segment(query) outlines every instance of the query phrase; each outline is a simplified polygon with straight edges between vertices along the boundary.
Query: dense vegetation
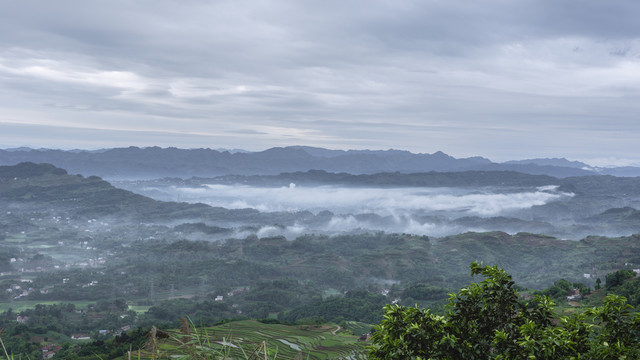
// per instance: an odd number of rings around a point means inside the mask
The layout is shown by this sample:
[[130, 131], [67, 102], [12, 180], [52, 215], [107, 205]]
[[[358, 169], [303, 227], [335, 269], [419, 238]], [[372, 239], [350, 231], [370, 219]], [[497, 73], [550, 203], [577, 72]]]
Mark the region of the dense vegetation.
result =
[[[248, 348], [255, 347], [262, 340], [279, 341], [265, 334], [282, 331], [267, 324], [299, 324], [289, 330], [319, 328], [328, 321], [352, 329], [353, 320], [364, 320], [369, 323], [383, 322], [374, 331], [371, 354], [373, 358], [405, 358], [413, 356], [429, 356], [434, 359], [529, 359], [531, 355], [539, 359], [568, 359], [572, 358], [617, 359], [623, 355], [633, 359], [639, 352], [640, 324], [625, 299], [615, 292], [619, 289], [633, 288], [638, 280], [634, 271], [620, 270], [605, 276], [606, 282], [593, 299], [586, 299], [592, 306], [575, 308], [566, 315], [557, 315], [552, 297], [560, 304], [565, 303], [567, 295], [578, 290], [589, 297], [590, 290], [582, 284], [559, 280], [548, 288], [531, 295], [519, 295], [515, 284], [507, 273], [496, 266], [484, 266], [472, 263], [472, 274], [487, 277], [481, 282], [464, 287], [456, 294], [450, 294], [448, 303], [444, 308], [437, 306], [425, 309], [398, 305], [382, 306], [391, 299], [367, 290], [350, 291], [344, 296], [334, 296], [307, 306], [286, 309], [279, 316], [280, 320], [264, 319], [262, 329], [254, 322], [243, 322], [241, 328], [262, 338], [246, 343]], [[123, 301], [101, 301], [81, 310], [72, 304], [54, 305], [37, 305], [32, 309], [19, 312], [7, 311], [1, 317], [6, 346], [14, 353], [37, 355], [40, 350], [39, 342], [58, 343], [56, 358], [73, 359], [88, 359], [96, 355], [110, 359], [125, 355], [128, 350], [145, 348], [143, 354], [148, 354], [148, 332], [151, 324], [164, 324], [165, 329], [179, 326], [177, 320], [191, 312], [200, 318], [199, 325], [228, 322], [217, 317], [223, 315], [236, 318], [228, 304], [208, 300], [200, 302], [177, 299], [151, 307], [138, 323], [141, 327], [134, 331], [120, 332], [112, 338], [97, 331], [91, 332], [93, 338], [101, 339], [81, 346], [69, 340], [70, 333], [84, 330], [96, 325], [110, 328], [109, 321], [115, 321], [114, 327], [131, 320], [116, 316], [127, 309]], [[398, 292], [418, 297], [441, 298], [441, 290], [418, 282]], [[256, 285], [258, 295], [266, 290], [291, 289], [298, 286], [294, 280], [284, 280]], [[217, 339], [239, 335], [229, 332], [217, 332]], [[165, 348], [161, 353], [167, 356], [184, 350]], [[13, 321], [17, 315], [30, 318], [26, 324]], [[214, 346], [208, 350], [213, 353], [230, 350]], [[360, 326], [355, 335], [368, 331]], [[288, 341], [299, 342], [301, 334]], [[148, 326], [142, 326], [144, 321], [151, 321]], [[243, 332], [245, 341], [248, 335]], [[173, 338], [179, 340], [177, 333]]]
[[[515, 289], [511, 277], [503, 270], [496, 266], [486, 266], [476, 263], [471, 263], [471, 275], [480, 275], [486, 278], [461, 289], [457, 294], [451, 294], [444, 316], [436, 315], [429, 310], [395, 305], [388, 305], [382, 322], [373, 334], [370, 358], [375, 359], [562, 359], [636, 359], [640, 357], [640, 316], [633, 313], [625, 298], [615, 295], [608, 295], [601, 306], [568, 316], [555, 317], [553, 300], [546, 296], [537, 296], [529, 300], [523, 300]], [[612, 279], [619, 276], [613, 273]]]
[[[100, 178], [71, 175], [50, 165], [23, 164], [15, 167], [0, 167], [0, 300], [2, 337], [11, 353], [40, 357], [44, 347], [55, 346], [58, 358], [69, 358], [73, 352], [81, 358], [100, 353], [104, 359], [123, 355], [129, 347], [139, 347], [146, 331], [131, 329], [152, 327], [175, 328], [183, 316], [203, 325], [242, 319], [253, 319], [299, 326], [318, 326], [327, 322], [344, 325], [353, 320], [372, 324], [381, 321], [384, 304], [430, 308], [430, 315], [448, 316], [444, 306], [448, 293], [468, 283], [466, 265], [475, 260], [499, 265], [521, 285], [523, 293], [546, 296], [563, 305], [568, 294], [577, 290], [582, 295], [596, 294], [584, 302], [598, 306], [607, 293], [624, 295], [632, 305], [640, 304], [640, 280], [634, 276], [640, 267], [640, 234], [616, 237], [589, 236], [574, 242], [534, 233], [472, 232], [442, 237], [367, 231], [292, 236], [256, 236], [262, 226], [283, 229], [301, 222], [322, 224], [334, 216], [325, 210], [316, 214], [307, 211], [266, 213], [251, 209], [231, 210], [204, 205], [158, 201], [117, 188]], [[545, 229], [550, 224], [535, 217], [554, 207], [566, 212], [583, 206], [590, 222], [599, 226], [638, 229], [638, 211], [630, 207], [612, 208], [594, 216], [591, 212], [638, 191], [638, 180], [603, 177], [565, 178], [559, 186], [577, 195], [565, 202], [551, 203], [533, 210], [531, 219], [459, 217], [454, 222], [474, 227], [489, 223]], [[452, 174], [422, 174], [404, 177], [399, 174], [351, 175], [322, 173], [321, 181], [340, 178], [370, 182], [379, 186], [392, 182], [446, 181]], [[535, 177], [509, 173], [464, 173], [458, 181], [492, 182], [503, 179], [529, 185], [548, 180], [546, 176]], [[511, 327], [506, 341], [518, 342], [524, 330], [516, 330], [530, 319], [528, 313], [512, 310], [519, 322]], [[81, 347], [70, 337], [80, 334], [91, 336], [91, 345]], [[616, 188], [611, 198], [599, 185]], [[623, 306], [612, 297], [604, 306]], [[591, 231], [589, 227], [569, 222], [580, 231]], [[601, 333], [593, 331], [588, 339], [598, 339]], [[599, 325], [598, 314], [587, 315]], [[282, 175], [306, 177], [314, 173]], [[376, 214], [360, 214], [376, 221]], [[518, 298], [513, 310], [523, 306]], [[538, 306], [537, 300], [530, 300], [529, 306]]]

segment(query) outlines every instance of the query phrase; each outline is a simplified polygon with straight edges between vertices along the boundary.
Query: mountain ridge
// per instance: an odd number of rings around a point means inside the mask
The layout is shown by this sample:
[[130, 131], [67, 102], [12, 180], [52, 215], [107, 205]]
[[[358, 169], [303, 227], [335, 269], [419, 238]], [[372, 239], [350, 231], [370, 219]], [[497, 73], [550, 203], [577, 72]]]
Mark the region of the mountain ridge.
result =
[[194, 176], [207, 177], [230, 175], [276, 175], [281, 173], [320, 170], [337, 173], [343, 172], [356, 175], [386, 172], [413, 173], [434, 171], [439, 172], [484, 171], [514, 171], [527, 174], [552, 176], [560, 178], [576, 176], [607, 174], [622, 176], [640, 176], [640, 168], [633, 167], [598, 169], [590, 167], [586, 164], [562, 159], [542, 159], [522, 160], [500, 163], [478, 156], [466, 158], [455, 158], [440, 151], [430, 154], [391, 149], [387, 150], [333, 150], [304, 146], [275, 147], [260, 152], [223, 151], [206, 148], [190, 149], [151, 147], [140, 148], [132, 146], [125, 148], [102, 149], [98, 151], [13, 148], [0, 151], [0, 165], [14, 165], [22, 162], [49, 163], [68, 171], [86, 176], [94, 175], [112, 179], [147, 179], [169, 177], [189, 178]]

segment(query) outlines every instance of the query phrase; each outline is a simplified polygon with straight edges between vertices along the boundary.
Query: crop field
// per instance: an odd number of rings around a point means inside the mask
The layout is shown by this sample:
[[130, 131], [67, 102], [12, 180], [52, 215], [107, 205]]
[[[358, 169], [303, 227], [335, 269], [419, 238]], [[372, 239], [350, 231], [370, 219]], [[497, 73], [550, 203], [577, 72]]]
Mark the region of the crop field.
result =
[[354, 321], [346, 321], [344, 326], [352, 333], [357, 336], [368, 333], [371, 331], [372, 325], [366, 323]]
[[0, 312], [6, 311], [10, 308], [16, 313], [24, 310], [31, 309], [35, 308], [37, 304], [45, 305], [66, 304], [70, 303], [75, 305], [77, 309], [86, 309], [90, 305], [95, 304], [95, 301], [72, 301], [74, 300], [66, 301], [40, 301], [36, 300], [30, 301], [20, 300], [22, 301], [16, 301], [12, 303], [8, 302], [4, 303], [0, 303]]
[[151, 306], [133, 305], [128, 305], [128, 309], [131, 310], [135, 311], [138, 315], [143, 314], [148, 311]]
[[[356, 359], [365, 357], [367, 342], [359, 341], [357, 336], [341, 333], [338, 325], [328, 324], [318, 326], [310, 325], [300, 325], [292, 326], [277, 324], [265, 324], [251, 320], [230, 322], [219, 326], [203, 328], [198, 331], [210, 344], [219, 344], [220, 351], [226, 352], [231, 359], [243, 359], [256, 352], [260, 353], [260, 359], [264, 354], [263, 346], [266, 345], [268, 359]], [[176, 344], [166, 344], [175, 349]], [[171, 352], [171, 348], [164, 349]]]
[[12, 237], [7, 237], [7, 238], [3, 240], [8, 243], [22, 243], [26, 242], [27, 238], [26, 235], [20, 234], [14, 234], [16, 235], [12, 235]]

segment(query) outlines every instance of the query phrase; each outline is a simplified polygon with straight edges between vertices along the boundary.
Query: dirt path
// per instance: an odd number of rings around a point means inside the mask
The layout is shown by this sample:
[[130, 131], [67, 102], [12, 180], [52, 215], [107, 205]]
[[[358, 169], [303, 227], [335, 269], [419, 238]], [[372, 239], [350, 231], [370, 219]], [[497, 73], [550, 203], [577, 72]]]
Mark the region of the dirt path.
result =
[[338, 325], [336, 329], [332, 331], [333, 336], [334, 335], [338, 335], [336, 334], [340, 329], [341, 331], [341, 327]]

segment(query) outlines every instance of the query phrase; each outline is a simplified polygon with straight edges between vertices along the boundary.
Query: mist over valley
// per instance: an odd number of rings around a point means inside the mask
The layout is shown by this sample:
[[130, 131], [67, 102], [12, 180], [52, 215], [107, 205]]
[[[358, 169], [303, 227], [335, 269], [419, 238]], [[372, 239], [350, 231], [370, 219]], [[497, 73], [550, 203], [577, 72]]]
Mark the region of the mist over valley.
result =
[[[118, 180], [89, 175], [76, 175], [54, 165], [24, 162], [0, 167], [0, 284], [5, 287], [0, 309], [29, 309], [41, 303], [71, 302], [75, 307], [90, 302], [97, 319], [118, 314], [112, 321], [85, 322], [81, 327], [101, 338], [98, 327], [107, 327], [117, 334], [130, 327], [165, 323], [171, 327], [184, 313], [209, 323], [227, 319], [268, 317], [291, 323], [305, 322], [310, 315], [327, 322], [347, 319], [372, 324], [380, 319], [382, 306], [390, 301], [407, 305], [418, 303], [439, 310], [449, 291], [468, 283], [467, 265], [473, 261], [499, 264], [521, 284], [534, 290], [552, 286], [558, 277], [585, 286], [595, 286], [596, 280], [620, 269], [640, 267], [640, 178], [603, 175], [558, 177], [509, 171], [484, 171], [348, 174], [316, 170], [263, 174], [198, 177], [186, 172], [181, 177], [135, 178], [136, 173], [121, 173]], [[69, 332], [76, 320], [63, 326]]]
[[[297, 212], [308, 211], [316, 215], [311, 222], [299, 221], [283, 228], [281, 234], [289, 238], [305, 233], [332, 233], [362, 231], [381, 231], [440, 236], [469, 231], [487, 231], [481, 226], [466, 226], [456, 222], [461, 218], [531, 217], [531, 208], [569, 199], [575, 194], [559, 191], [556, 186], [547, 186], [524, 188], [499, 188], [493, 187], [471, 188], [366, 187], [329, 185], [310, 186], [291, 183], [287, 186], [264, 187], [239, 184], [228, 185], [205, 183], [189, 187], [179, 184], [175, 185], [165, 182], [160, 186], [151, 182], [118, 182], [116, 185], [158, 200], [197, 203], [230, 209], [253, 209], [262, 212]], [[275, 235], [278, 231], [272, 227], [261, 229], [259, 233]]]
[[415, 359], [640, 359], [640, 21], [640, 1], [263, 1], [58, 1], [4, 1], [0, 16], [0, 359], [103, 360], [158, 359], [298, 360]]
[[[640, 207], [640, 195], [637, 179], [600, 176], [558, 178], [505, 171], [482, 172], [478, 171], [440, 173], [382, 173], [363, 175], [314, 171], [275, 175], [225, 176], [210, 178], [193, 177], [188, 179], [166, 178], [157, 180], [115, 181], [118, 186], [159, 200], [206, 204], [229, 209], [250, 209], [266, 213], [304, 213], [292, 224], [279, 224], [261, 229], [261, 234], [282, 235], [291, 238], [306, 232], [334, 234], [344, 232], [382, 231], [437, 236], [450, 235], [470, 231], [488, 231], [499, 230], [511, 233], [524, 232], [543, 233], [565, 239], [578, 240], [586, 236], [595, 234], [611, 236], [629, 235], [638, 231], [638, 224], [632, 219], [620, 219], [614, 226], [610, 223], [611, 215], [602, 215], [611, 209]], [[215, 226], [226, 226], [218, 222]]]

